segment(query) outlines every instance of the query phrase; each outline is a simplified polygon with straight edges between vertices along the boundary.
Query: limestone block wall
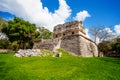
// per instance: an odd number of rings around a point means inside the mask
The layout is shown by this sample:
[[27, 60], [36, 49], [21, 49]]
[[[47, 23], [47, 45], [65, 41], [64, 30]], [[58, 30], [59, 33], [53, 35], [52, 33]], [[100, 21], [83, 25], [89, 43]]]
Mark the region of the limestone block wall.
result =
[[78, 36], [74, 35], [75, 36], [70, 36], [62, 37], [61, 39], [61, 43], [60, 47], [64, 49], [73, 53], [76, 53], [73, 55], [80, 55], [79, 46], [78, 42], [79, 40]]
[[71, 35], [73, 36], [68, 36], [64, 37], [61, 39], [61, 43], [60, 47], [64, 49], [73, 53], [74, 53], [74, 55], [86, 57], [94, 57], [92, 56], [97, 57], [98, 56], [98, 52], [96, 44], [92, 41], [88, 39], [85, 38], [88, 38], [84, 36], [84, 37], [80, 35]]
[[51, 50], [52, 52], [54, 45], [53, 44], [53, 40], [52, 39], [50, 40], [43, 40], [34, 42], [33, 50], [34, 49], [44, 49]]
[[94, 57], [92, 56], [97, 57], [98, 56], [98, 52], [97, 47], [95, 43], [89, 40], [84, 38], [85, 37], [79, 36], [79, 40], [80, 44], [79, 42], [80, 48], [80, 50], [81, 56], [86, 57]]
[[60, 48], [61, 40], [58, 38], [54, 39], [45, 40], [35, 41], [34, 44], [33, 49], [46, 49], [51, 51], [55, 51], [56, 49]]
[[53, 38], [57, 38], [67, 36], [65, 35], [79, 34], [79, 32], [83, 33], [85, 35], [86, 34], [84, 28], [83, 30], [83, 26], [82, 22], [76, 21], [72, 21], [74, 22], [68, 22], [64, 24], [60, 24], [54, 27], [54, 29]]
[[33, 49], [46, 49], [51, 51], [56, 52], [56, 51], [58, 48], [62, 48], [73, 53], [73, 55], [75, 55], [85, 57], [96, 57], [98, 56], [98, 52], [96, 44], [91, 40], [85, 36], [81, 35], [75, 35], [77, 34], [70, 36], [66, 36], [59, 38], [52, 39], [48, 40], [42, 40], [34, 43]]
[[13, 52], [15, 52], [9, 49], [0, 49], [0, 53], [4, 53]]

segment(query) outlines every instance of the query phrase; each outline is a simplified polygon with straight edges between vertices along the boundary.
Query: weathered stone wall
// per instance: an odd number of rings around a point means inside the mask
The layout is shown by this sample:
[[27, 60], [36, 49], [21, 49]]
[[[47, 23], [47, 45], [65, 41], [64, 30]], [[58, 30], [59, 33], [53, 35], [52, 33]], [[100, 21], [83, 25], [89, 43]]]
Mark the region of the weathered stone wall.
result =
[[13, 52], [12, 50], [8, 49], [0, 49], [0, 53], [4, 53]]
[[61, 43], [60, 47], [64, 49], [73, 53], [76, 53], [73, 55], [80, 55], [79, 46], [78, 42], [79, 40], [78, 36], [76, 35], [72, 35], [74, 36], [68, 36], [64, 37], [61, 39]]
[[53, 39], [54, 38], [58, 38], [71, 35], [74, 34], [79, 34], [79, 32], [83, 33], [85, 35], [86, 34], [84, 28], [83, 30], [83, 26], [82, 22], [76, 21], [72, 21], [74, 22], [68, 22], [64, 24], [60, 24], [54, 27]]
[[85, 37], [79, 36], [79, 43], [81, 56], [88, 57], [94, 57], [92, 56], [97, 57], [98, 56], [98, 52], [96, 44], [88, 39], [85, 39]]
[[46, 40], [35, 41], [33, 48], [34, 49], [46, 49], [51, 51], [55, 51], [56, 49], [60, 48], [61, 40], [62, 39], [57, 38], [56, 39], [52, 39]]
[[34, 44], [33, 49], [44, 49], [51, 50], [52, 51], [54, 46], [53, 39], [49, 40], [44, 40], [36, 41]]
[[61, 43], [60, 47], [64, 49], [73, 53], [74, 53], [74, 55], [86, 57], [94, 57], [92, 56], [97, 57], [98, 55], [98, 53], [97, 48], [95, 43], [88, 39], [85, 39], [88, 37], [84, 37], [80, 35], [74, 35], [70, 36], [64, 37], [61, 39]]

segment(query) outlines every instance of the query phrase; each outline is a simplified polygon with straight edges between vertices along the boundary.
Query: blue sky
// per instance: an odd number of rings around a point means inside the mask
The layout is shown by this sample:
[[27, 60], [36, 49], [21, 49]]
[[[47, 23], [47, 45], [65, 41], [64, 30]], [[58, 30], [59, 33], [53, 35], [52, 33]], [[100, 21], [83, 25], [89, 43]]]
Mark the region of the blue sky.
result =
[[71, 7], [73, 10], [73, 16], [74, 16], [76, 12], [83, 10], [87, 10], [91, 16], [92, 17], [88, 18], [84, 21], [84, 25], [87, 27], [96, 26], [102, 25], [109, 26], [113, 26], [120, 23], [120, 0], [91, 0], [93, 1], [87, 0], [80, 0], [75, 2], [74, 0], [70, 0], [69, 2], [68, 0], [68, 3]]
[[[67, 21], [73, 21], [76, 16], [76, 14], [83, 11], [84, 10], [88, 12], [90, 16], [91, 17], [85, 17], [85, 20], [83, 20], [84, 26], [89, 29], [92, 26], [100, 26], [98, 25], [112, 26], [112, 31], [114, 30], [114, 26], [120, 24], [120, 0], [90, 0], [92, 1], [88, 0], [67, 0], [65, 1], [68, 7], [70, 7], [71, 12], [68, 11], [65, 13], [62, 14], [66, 14], [68, 15], [63, 15], [64, 17], [63, 21], [55, 22], [57, 23], [53, 25], [59, 24], [59, 22], [63, 23]], [[11, 6], [11, 5], [7, 3], [7, 1], [10, 2], [8, 1], [10, 0], [6, 0], [6, 1], [6, 4], [4, 0], [1, 0], [0, 5], [0, 16], [1, 16], [5, 19], [12, 19], [14, 16], [15, 15], [19, 17], [23, 16], [22, 17], [22, 18], [29, 21], [34, 23], [34, 22], [39, 25], [41, 23], [46, 26], [54, 26], [52, 25], [47, 25], [47, 22], [41, 22], [41, 20], [39, 21], [40, 20], [35, 21], [35, 20], [33, 21], [28, 18], [27, 17], [23, 15], [19, 15], [18, 13], [13, 10], [14, 11], [10, 11], [9, 9], [13, 9], [11, 8], [13, 7], [5, 9], [7, 8], [1, 4], [5, 4]], [[55, 13], [55, 10], [58, 10], [60, 6], [58, 0], [41, 0], [42, 6], [43, 7], [47, 7], [47, 8], [49, 11], [49, 13]], [[24, 12], [24, 10], [23, 11], [22, 11], [21, 7], [20, 9], [22, 13], [21, 14], [25, 13]], [[26, 6], [20, 6], [24, 9], [24, 7]], [[62, 1], [61, 3], [64, 5], [65, 5]], [[16, 2], [13, 0], [14, 4]], [[17, 5], [14, 5], [14, 7], [16, 6], [17, 8]], [[19, 3], [21, 5], [22, 3], [23, 2]], [[33, 6], [35, 5], [31, 5], [31, 7]], [[33, 15], [33, 17], [32, 20], [34, 17]], [[26, 0], [22, 0], [24, 1]], [[32, 0], [34, 1], [36, 0]], [[30, 12], [29, 10], [28, 12]], [[49, 27], [48, 29], [50, 29]]]

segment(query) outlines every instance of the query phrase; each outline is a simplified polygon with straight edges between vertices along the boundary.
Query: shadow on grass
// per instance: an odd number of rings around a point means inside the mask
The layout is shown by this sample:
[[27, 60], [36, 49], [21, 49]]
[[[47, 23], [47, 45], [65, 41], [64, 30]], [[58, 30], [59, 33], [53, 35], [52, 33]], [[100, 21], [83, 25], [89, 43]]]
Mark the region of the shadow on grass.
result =
[[104, 58], [99, 58], [99, 60], [107, 62], [110, 62], [116, 64], [120, 64], [120, 57], [102, 57]]
[[6, 62], [2, 61], [0, 63], [0, 80], [4, 79], [7, 75], [7, 74], [13, 67], [7, 65]]

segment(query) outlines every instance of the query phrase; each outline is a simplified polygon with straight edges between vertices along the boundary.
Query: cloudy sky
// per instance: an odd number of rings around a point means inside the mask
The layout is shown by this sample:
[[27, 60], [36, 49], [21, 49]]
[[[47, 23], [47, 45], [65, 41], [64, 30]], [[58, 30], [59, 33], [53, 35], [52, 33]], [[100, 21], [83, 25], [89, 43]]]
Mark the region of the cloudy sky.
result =
[[2, 18], [8, 20], [12, 20], [14, 16], [16, 16], [28, 21], [32, 22], [30, 23], [34, 23], [38, 26], [43, 26], [47, 28], [52, 31], [54, 26], [58, 24], [60, 24], [71, 21], [76, 20], [83, 21], [85, 27], [89, 32], [89, 28], [93, 26], [105, 25], [106, 27], [108, 26], [112, 26], [112, 29], [108, 29], [111, 31], [117, 34], [120, 34], [120, 0], [0, 0], [0, 16], [4, 17]]

